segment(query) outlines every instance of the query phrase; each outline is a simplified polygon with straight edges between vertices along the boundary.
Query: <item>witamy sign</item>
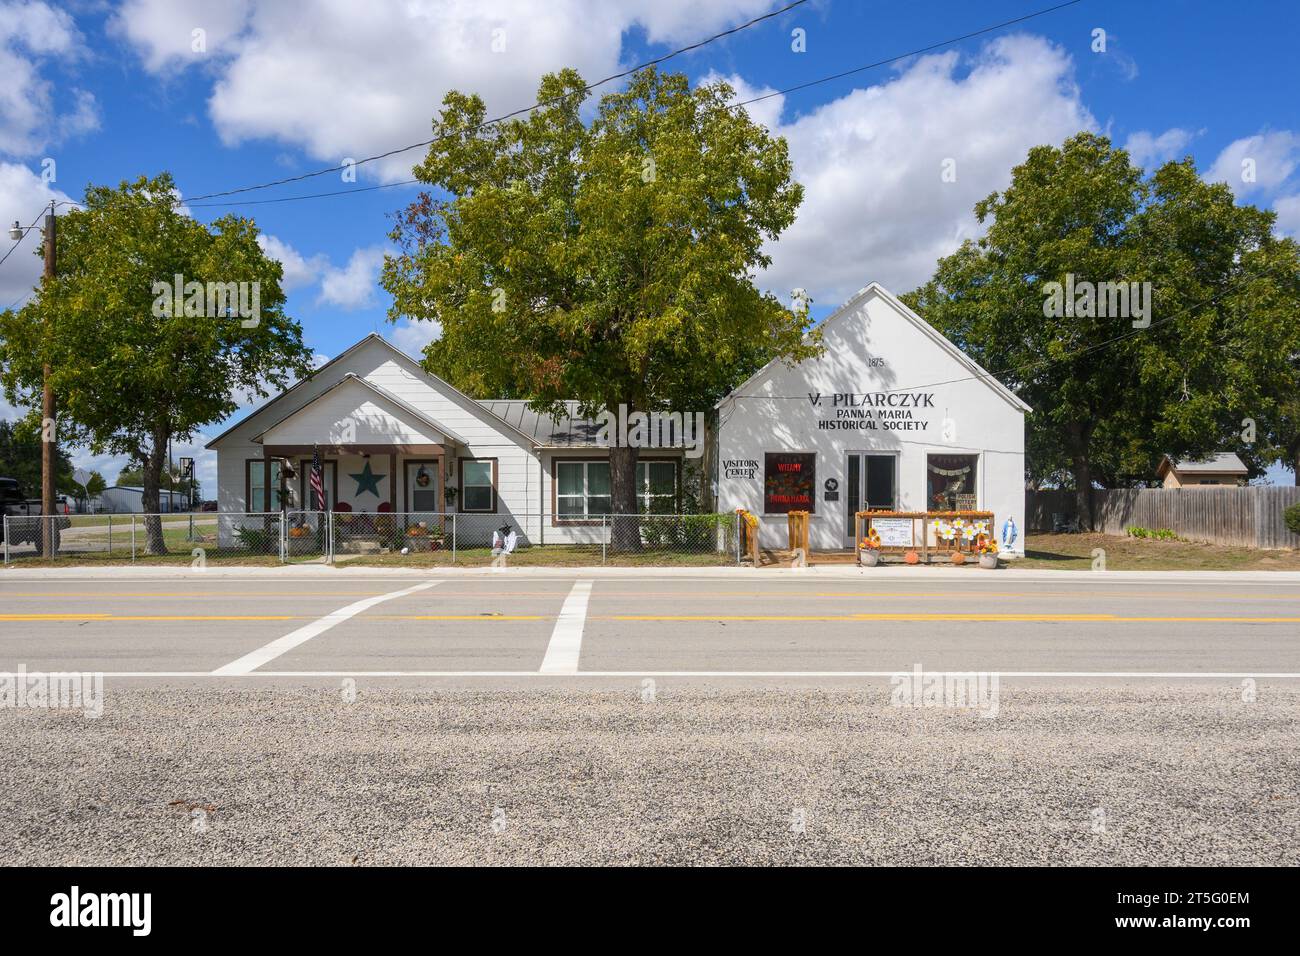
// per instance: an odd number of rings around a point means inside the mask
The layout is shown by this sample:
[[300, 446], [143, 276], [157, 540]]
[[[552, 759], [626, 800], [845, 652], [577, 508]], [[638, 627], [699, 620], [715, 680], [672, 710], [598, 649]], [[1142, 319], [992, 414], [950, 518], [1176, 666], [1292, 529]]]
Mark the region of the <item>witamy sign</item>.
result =
[[926, 431], [930, 422], [919, 419], [917, 415], [934, 408], [934, 393], [916, 392], [876, 392], [872, 393], [808, 393], [808, 399], [815, 412], [822, 416], [817, 423], [819, 430], [888, 430]]

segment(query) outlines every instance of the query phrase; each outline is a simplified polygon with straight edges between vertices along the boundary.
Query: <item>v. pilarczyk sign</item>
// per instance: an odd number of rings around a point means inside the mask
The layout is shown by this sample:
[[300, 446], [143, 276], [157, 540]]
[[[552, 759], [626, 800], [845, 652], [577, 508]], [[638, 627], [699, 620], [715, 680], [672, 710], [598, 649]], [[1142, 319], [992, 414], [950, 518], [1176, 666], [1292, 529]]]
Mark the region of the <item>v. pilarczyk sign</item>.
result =
[[807, 393], [810, 404], [818, 414], [829, 411], [834, 413], [834, 418], [822, 418], [817, 422], [819, 430], [849, 429], [854, 430], [896, 430], [923, 431], [927, 429], [929, 422], [916, 419], [914, 410], [934, 409], [934, 393], [914, 392], [877, 392], [873, 393]]

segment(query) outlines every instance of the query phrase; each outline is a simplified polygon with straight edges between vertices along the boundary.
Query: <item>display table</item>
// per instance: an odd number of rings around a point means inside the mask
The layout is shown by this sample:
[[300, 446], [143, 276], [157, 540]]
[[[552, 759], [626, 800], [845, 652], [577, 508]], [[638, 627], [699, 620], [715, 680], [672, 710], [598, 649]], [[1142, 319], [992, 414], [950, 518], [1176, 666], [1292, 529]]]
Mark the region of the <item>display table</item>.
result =
[[980, 535], [993, 538], [995, 525], [993, 512], [973, 510], [912, 512], [879, 510], [856, 512], [855, 517], [855, 561], [860, 562], [864, 539], [873, 528], [879, 536], [881, 554], [904, 554], [915, 551], [921, 561], [928, 563], [932, 552], [946, 555], [956, 552], [973, 554]]

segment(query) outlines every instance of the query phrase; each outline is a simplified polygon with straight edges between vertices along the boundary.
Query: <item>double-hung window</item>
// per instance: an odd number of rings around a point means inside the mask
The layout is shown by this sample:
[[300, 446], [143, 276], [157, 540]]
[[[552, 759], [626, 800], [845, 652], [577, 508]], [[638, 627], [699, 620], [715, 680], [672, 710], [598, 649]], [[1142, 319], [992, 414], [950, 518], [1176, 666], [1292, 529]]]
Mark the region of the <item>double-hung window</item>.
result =
[[[247, 511], [252, 513], [263, 512], [270, 510], [277, 511], [281, 510], [280, 491], [280, 468], [281, 464], [280, 460], [248, 459], [246, 463], [246, 489], [247, 493], [246, 506]], [[269, 466], [270, 508], [268, 504], [266, 482]]]
[[491, 513], [496, 511], [495, 472], [496, 464], [495, 459], [460, 459], [460, 471], [461, 500], [459, 510], [463, 512]]
[[[556, 514], [559, 519], [575, 520], [597, 518], [612, 512], [610, 467], [608, 461], [557, 461], [555, 468], [556, 492]], [[673, 461], [642, 461], [637, 463], [636, 480], [636, 495], [641, 513], [667, 514], [676, 511], [677, 495], [677, 463]]]
[[604, 516], [610, 513], [612, 506], [609, 463], [605, 461], [558, 461], [556, 465], [556, 512], [558, 518], [572, 520]]

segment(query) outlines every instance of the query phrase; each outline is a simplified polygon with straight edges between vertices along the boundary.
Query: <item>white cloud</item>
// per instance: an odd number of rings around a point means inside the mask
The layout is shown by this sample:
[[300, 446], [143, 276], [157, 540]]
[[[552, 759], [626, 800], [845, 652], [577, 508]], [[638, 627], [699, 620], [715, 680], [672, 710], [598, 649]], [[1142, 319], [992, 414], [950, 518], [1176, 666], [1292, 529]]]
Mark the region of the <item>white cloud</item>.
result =
[[70, 15], [41, 2], [14, 2], [0, 2], [0, 129], [0, 152], [15, 156], [33, 156], [68, 137], [99, 128], [98, 108], [93, 93], [79, 89], [71, 89], [72, 111], [64, 113], [56, 106], [52, 83], [41, 75], [43, 63], [76, 61], [84, 55], [84, 42]]
[[328, 258], [322, 254], [305, 257], [287, 242], [273, 235], [262, 233], [257, 238], [259, 246], [267, 256], [280, 262], [283, 269], [282, 290], [286, 293], [296, 288], [307, 286], [315, 282], [328, 267]]
[[[0, 240], [0, 254], [9, 251], [13, 244], [8, 238], [7, 229], [16, 218], [25, 226], [32, 224], [51, 200], [64, 201], [70, 198], [22, 164], [0, 162], [0, 209], [6, 213], [3, 236]], [[0, 311], [22, 301], [39, 282], [43, 269], [43, 261], [37, 253], [41, 246], [41, 233], [39, 228], [28, 231], [23, 240], [0, 269]]]
[[[1009, 185], [1011, 171], [1035, 144], [1057, 144], [1082, 129], [1096, 129], [1097, 123], [1081, 102], [1070, 58], [1062, 49], [1039, 37], [1016, 35], [992, 41], [969, 61], [953, 52], [919, 58], [886, 83], [854, 91], [774, 129], [788, 140], [797, 178], [806, 189], [797, 221], [771, 250], [774, 265], [759, 280], [785, 301], [793, 288], [806, 288], [818, 304], [839, 304], [872, 279], [902, 293], [931, 277], [937, 260], [980, 231], [972, 210], [978, 200]], [[950, 159], [957, 179], [947, 183], [941, 174]], [[742, 99], [754, 94], [743, 82], [733, 81]]]
[[418, 361], [422, 359], [425, 347], [431, 342], [440, 338], [442, 334], [441, 324], [434, 321], [417, 321], [403, 320], [389, 330], [388, 337], [389, 341], [400, 350]]
[[225, 0], [217, 4], [206, 0], [126, 0], [108, 21], [108, 31], [129, 41], [140, 54], [147, 69], [154, 74], [172, 74], [190, 65], [201, 64], [236, 54], [239, 35], [247, 25], [252, 6], [250, 0]]
[[1158, 135], [1145, 130], [1135, 132], [1128, 137], [1124, 144], [1124, 149], [1128, 152], [1133, 163], [1144, 168], [1149, 172], [1168, 161], [1181, 159], [1186, 148], [1194, 136], [1192, 132], [1177, 127], [1169, 129]]
[[326, 267], [323, 274], [318, 302], [335, 305], [344, 309], [354, 309], [373, 304], [378, 286], [378, 276], [384, 257], [384, 248], [380, 245], [355, 250], [343, 268]]
[[[190, 66], [207, 64], [216, 77], [208, 110], [225, 144], [263, 138], [298, 146], [319, 162], [336, 164], [428, 138], [431, 121], [448, 89], [477, 92], [493, 116], [533, 103], [541, 74], [573, 65], [590, 81], [618, 71], [624, 31], [639, 24], [653, 43], [693, 40], [772, 8], [775, 0], [719, 0], [704, 5], [692, 0], [552, 0], [541, 16], [535, 0], [372, 0], [360, 4], [344, 0], [305, 0], [296, 3], [234, 4], [217, 14], [198, 0], [128, 0], [113, 19], [113, 29], [135, 46], [148, 69], [163, 77]], [[389, 181], [406, 178], [423, 151], [414, 150], [362, 168]], [[191, 51], [191, 31], [200, 26], [207, 30], [207, 53], [198, 56]]]
[[1270, 195], [1287, 180], [1300, 164], [1300, 135], [1287, 130], [1278, 130], [1239, 139], [1224, 148], [1203, 178], [1211, 182], [1227, 182], [1239, 199], [1254, 193]]
[[1276, 231], [1300, 240], [1300, 194], [1280, 198], [1274, 205], [1274, 209], [1277, 214]]

